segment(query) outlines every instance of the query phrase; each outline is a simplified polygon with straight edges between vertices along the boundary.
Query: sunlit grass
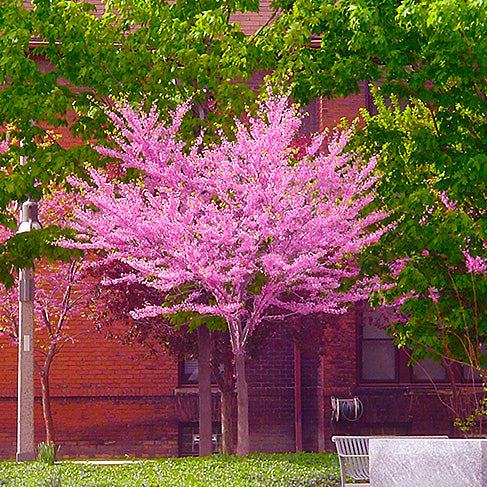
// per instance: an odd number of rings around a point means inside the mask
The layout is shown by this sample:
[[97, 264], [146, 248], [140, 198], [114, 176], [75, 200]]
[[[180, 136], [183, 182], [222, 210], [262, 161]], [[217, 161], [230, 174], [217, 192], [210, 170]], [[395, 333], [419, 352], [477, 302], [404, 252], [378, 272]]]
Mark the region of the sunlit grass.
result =
[[339, 471], [335, 455], [323, 454], [283, 454], [266, 455], [260, 454], [245, 458], [223, 455], [219, 455], [206, 458], [173, 458], [132, 462], [120, 465], [101, 465], [75, 461], [62, 461], [53, 466], [37, 462], [18, 464], [14, 462], [0, 462], [0, 485], [11, 486], [62, 487], [193, 487], [309, 487], [330, 487], [339, 485]]

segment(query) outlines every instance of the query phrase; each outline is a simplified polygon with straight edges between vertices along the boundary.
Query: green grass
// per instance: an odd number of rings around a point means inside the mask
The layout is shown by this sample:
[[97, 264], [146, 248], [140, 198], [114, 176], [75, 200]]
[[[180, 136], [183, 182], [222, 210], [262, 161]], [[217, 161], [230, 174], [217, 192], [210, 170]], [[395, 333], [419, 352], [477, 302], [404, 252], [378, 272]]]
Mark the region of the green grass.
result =
[[219, 455], [206, 458], [175, 458], [144, 461], [122, 465], [97, 465], [76, 461], [62, 461], [53, 466], [38, 462], [18, 464], [14, 462], [0, 462], [0, 486], [71, 487], [218, 487], [332, 487], [339, 486], [339, 472], [336, 456], [328, 454], [277, 454], [269, 455], [259, 454], [245, 458], [223, 455]]

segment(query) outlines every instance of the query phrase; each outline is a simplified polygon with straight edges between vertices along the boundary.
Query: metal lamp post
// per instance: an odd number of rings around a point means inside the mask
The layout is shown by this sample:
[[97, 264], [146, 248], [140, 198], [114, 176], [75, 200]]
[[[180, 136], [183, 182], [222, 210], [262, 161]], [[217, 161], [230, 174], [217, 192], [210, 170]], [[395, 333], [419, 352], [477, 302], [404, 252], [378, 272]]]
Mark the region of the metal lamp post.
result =
[[[19, 332], [18, 367], [18, 403], [17, 426], [17, 444], [16, 461], [30, 461], [35, 459], [34, 432], [34, 344], [33, 338], [34, 324], [34, 296], [35, 290], [33, 268], [25, 268], [20, 270], [19, 277]], [[17, 234], [41, 228], [38, 218], [37, 202], [29, 198], [22, 205], [19, 226], [17, 230]]]

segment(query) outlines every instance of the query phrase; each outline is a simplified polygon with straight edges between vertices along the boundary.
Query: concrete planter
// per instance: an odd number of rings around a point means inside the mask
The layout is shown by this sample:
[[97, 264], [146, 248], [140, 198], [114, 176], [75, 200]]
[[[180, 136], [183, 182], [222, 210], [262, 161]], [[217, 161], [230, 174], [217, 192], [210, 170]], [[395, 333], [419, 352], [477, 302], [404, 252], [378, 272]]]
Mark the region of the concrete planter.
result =
[[370, 487], [487, 487], [487, 439], [467, 439], [396, 437], [389, 438], [370, 438], [369, 443], [370, 471]]

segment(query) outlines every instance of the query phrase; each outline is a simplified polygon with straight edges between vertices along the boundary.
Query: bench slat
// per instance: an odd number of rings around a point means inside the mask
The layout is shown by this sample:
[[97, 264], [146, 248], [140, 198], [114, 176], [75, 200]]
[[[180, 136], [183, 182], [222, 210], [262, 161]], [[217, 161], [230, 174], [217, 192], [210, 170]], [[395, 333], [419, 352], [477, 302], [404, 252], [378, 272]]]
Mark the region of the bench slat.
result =
[[341, 481], [342, 487], [353, 484], [345, 484], [346, 478], [348, 476], [355, 480], [364, 481], [369, 481], [369, 464], [368, 445], [369, 437], [361, 436], [333, 436], [332, 439], [336, 446], [339, 458], [341, 474]]

